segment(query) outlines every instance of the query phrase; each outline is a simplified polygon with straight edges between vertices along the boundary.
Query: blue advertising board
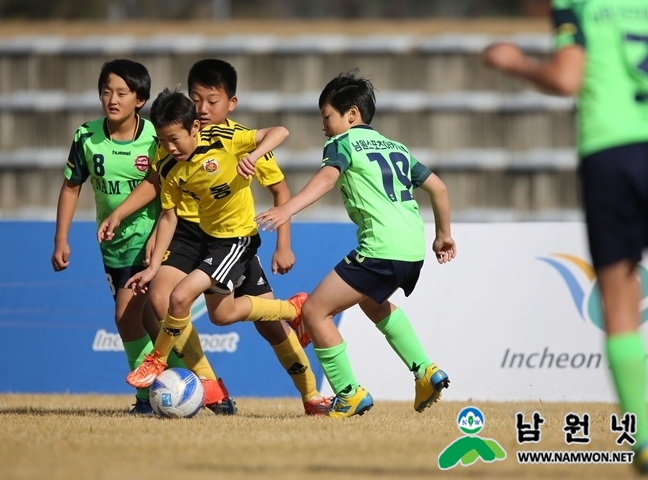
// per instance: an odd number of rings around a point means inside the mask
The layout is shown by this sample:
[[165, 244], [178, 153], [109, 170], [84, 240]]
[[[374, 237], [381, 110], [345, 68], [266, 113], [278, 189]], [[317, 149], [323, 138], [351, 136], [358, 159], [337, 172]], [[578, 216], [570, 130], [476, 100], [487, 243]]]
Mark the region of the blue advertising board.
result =
[[[0, 283], [0, 324], [4, 339], [5, 367], [0, 392], [29, 393], [128, 393], [133, 391], [124, 381], [129, 368], [114, 322], [113, 302], [104, 274], [96, 238], [94, 222], [73, 222], [69, 241], [71, 248], [70, 265], [65, 271], [54, 273], [50, 262], [55, 226], [53, 222], [0, 221], [0, 269], [3, 273]], [[225, 327], [213, 326], [198, 303], [194, 307], [194, 321], [209, 359], [219, 376], [224, 378], [230, 391], [237, 396], [280, 397], [295, 397], [297, 393], [291, 380], [277, 360], [272, 349], [248, 321]], [[297, 260], [290, 274], [271, 276], [270, 261], [275, 244], [275, 234], [262, 233], [262, 244], [259, 254], [277, 298], [287, 298], [298, 291], [311, 291], [324, 276], [356, 244], [355, 225], [342, 223], [293, 223], [292, 244]], [[322, 372], [310, 346], [307, 351], [319, 383], [323, 381]]]

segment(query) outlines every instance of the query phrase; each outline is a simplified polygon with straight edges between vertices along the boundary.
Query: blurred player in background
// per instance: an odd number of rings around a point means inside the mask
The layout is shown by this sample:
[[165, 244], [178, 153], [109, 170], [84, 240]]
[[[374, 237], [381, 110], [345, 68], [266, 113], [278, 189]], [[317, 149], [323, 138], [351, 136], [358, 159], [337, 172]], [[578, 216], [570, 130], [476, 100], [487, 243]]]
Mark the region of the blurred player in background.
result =
[[[178, 208], [178, 224], [168, 251], [157, 274], [150, 284], [149, 293], [158, 318], [165, 318], [169, 305], [169, 297], [175, 286], [193, 270], [203, 259], [200, 246], [203, 235], [199, 225], [198, 206], [194, 198], [185, 194]], [[247, 128], [227, 118], [237, 105], [237, 72], [229, 62], [217, 59], [205, 59], [197, 62], [191, 67], [188, 76], [189, 96], [195, 103], [201, 128], [211, 125], [223, 125], [222, 132], [228, 132], [232, 129], [247, 130]], [[317, 389], [316, 380], [307, 357], [294, 332], [283, 322], [254, 322], [255, 327], [272, 347], [279, 361], [289, 374], [300, 394], [306, 415], [322, 415], [328, 411], [330, 400], [322, 396]], [[291, 198], [288, 187], [271, 151], [258, 164], [255, 177], [259, 184], [268, 188], [273, 197], [274, 205], [279, 205]], [[261, 265], [259, 258], [255, 256], [242, 284], [235, 289], [235, 296], [251, 295], [271, 299], [275, 297]], [[118, 210], [100, 226], [99, 233], [114, 229], [122, 217], [149, 201], [156, 192], [154, 183], [144, 182]], [[296, 261], [290, 245], [290, 225], [286, 224], [278, 231], [276, 248], [271, 261], [273, 275], [288, 273]], [[155, 167], [163, 172], [173, 158], [169, 157]], [[183, 336], [196, 329], [190, 324], [183, 332]]]
[[[375, 325], [415, 377], [415, 410], [420, 412], [438, 400], [443, 389], [449, 387], [448, 375], [429, 360], [406, 314], [388, 300], [397, 289], [402, 288], [407, 297], [415, 289], [426, 252], [424, 225], [412, 189], [418, 186], [428, 193], [435, 216], [436, 236], [432, 246], [439, 263], [450, 262], [456, 255], [455, 243], [451, 236], [449, 197], [444, 183], [426, 167], [415, 160], [404, 145], [385, 137], [370, 127], [375, 111], [375, 97], [373, 85], [353, 72], [340, 75], [329, 82], [321, 93], [319, 101], [324, 133], [330, 140], [325, 144], [321, 169], [298, 194], [282, 205], [256, 216], [260, 228], [273, 230], [289, 221], [292, 216], [317, 201], [337, 185], [350, 218], [358, 226], [357, 235], [359, 245], [340, 261], [315, 289], [303, 305], [302, 318], [326, 376], [336, 395], [328, 415], [336, 418], [362, 414], [373, 406], [372, 396], [356, 380], [349, 361], [345, 342], [332, 320], [335, 315], [357, 304]], [[250, 173], [253, 167], [242, 161], [242, 173]]]
[[[117, 59], [103, 64], [98, 81], [98, 90], [105, 117], [84, 123], [76, 131], [64, 172], [65, 179], [59, 195], [54, 250], [51, 260], [55, 272], [68, 268], [71, 251], [68, 242], [69, 231], [76, 208], [82, 184], [89, 178], [95, 195], [97, 223], [103, 221], [150, 172], [151, 159], [156, 156], [157, 138], [152, 124], [137, 113], [149, 99], [151, 81], [148, 71], [142, 64], [126, 59]], [[124, 347], [130, 369], [137, 367], [152, 350], [152, 341], [157, 335], [159, 327], [145, 296], [135, 297], [125, 284], [130, 277], [144, 268], [145, 248], [160, 211], [159, 200], [154, 200], [147, 203], [125, 219], [122, 226], [114, 232], [113, 242], [100, 245], [104, 269], [115, 304], [115, 322]], [[148, 389], [138, 389], [132, 413], [153, 415], [148, 399]], [[185, 366], [174, 356], [171, 361], [174, 366]]]
[[580, 160], [579, 170], [590, 251], [604, 305], [607, 354], [621, 410], [635, 414], [637, 422], [635, 465], [642, 473], [648, 473], [648, 416], [646, 412], [646, 356], [644, 340], [639, 329], [639, 315], [641, 292], [638, 271], [644, 248], [648, 243], [648, 3], [644, 0], [553, 0], [552, 16], [555, 33], [555, 51], [549, 59], [541, 62], [528, 57], [517, 46], [506, 43], [490, 45], [482, 55], [487, 65], [531, 82], [547, 94], [578, 95], [578, 152]]

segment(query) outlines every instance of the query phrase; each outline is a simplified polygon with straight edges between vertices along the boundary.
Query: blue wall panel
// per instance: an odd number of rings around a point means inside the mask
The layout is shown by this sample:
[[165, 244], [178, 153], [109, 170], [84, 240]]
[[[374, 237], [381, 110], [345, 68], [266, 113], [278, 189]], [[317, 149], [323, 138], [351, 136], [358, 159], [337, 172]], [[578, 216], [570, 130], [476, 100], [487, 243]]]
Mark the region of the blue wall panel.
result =
[[[50, 259], [53, 247], [54, 222], [16, 222], [8, 221], [0, 223], [0, 325], [3, 334], [4, 372], [0, 392], [128, 393], [134, 391], [124, 382], [128, 369], [124, 352], [114, 348], [119, 347], [113, 317], [113, 303], [105, 278], [95, 235], [95, 222], [74, 222], [70, 234], [71, 256], [69, 269], [56, 273], [52, 270]], [[212, 351], [207, 354], [218, 374], [224, 378], [233, 396], [297, 396], [293, 384], [278, 362], [270, 346], [263, 340], [250, 323], [240, 323], [230, 327], [217, 327], [210, 323], [206, 315], [195, 318], [195, 326], [201, 334], [240, 336], [234, 352]], [[269, 266], [275, 240], [274, 234], [262, 233], [263, 243], [259, 253], [277, 298], [286, 298], [298, 291], [311, 291], [319, 281], [355, 244], [355, 228], [352, 224], [294, 223], [291, 242], [298, 262], [288, 275], [271, 275]], [[312, 351], [308, 346], [307, 351], [318, 380], [322, 381], [321, 371]], [[98, 337], [114, 341], [112, 348], [92, 346]]]

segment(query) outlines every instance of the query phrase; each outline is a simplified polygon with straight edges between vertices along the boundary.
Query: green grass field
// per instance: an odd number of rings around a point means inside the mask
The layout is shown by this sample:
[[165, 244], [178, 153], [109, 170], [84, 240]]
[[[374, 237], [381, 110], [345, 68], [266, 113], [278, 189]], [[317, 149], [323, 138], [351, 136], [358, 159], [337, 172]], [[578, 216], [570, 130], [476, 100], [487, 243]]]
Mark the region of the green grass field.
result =
[[[62, 395], [25, 395], [3, 394], [0, 398], [0, 422], [3, 438], [0, 454], [0, 480], [134, 479], [141, 480], [176, 479], [190, 480], [281, 479], [421, 479], [442, 478], [465, 479], [485, 478], [500, 479], [622, 479], [635, 477], [630, 465], [519, 465], [515, 454], [517, 450], [617, 451], [625, 449], [615, 444], [616, 434], [610, 431], [610, 415], [617, 412], [612, 404], [506, 403], [473, 403], [484, 412], [486, 424], [479, 436], [495, 439], [508, 454], [505, 460], [486, 463], [480, 460], [468, 467], [459, 466], [443, 472], [438, 467], [438, 456], [452, 441], [462, 436], [456, 425], [456, 415], [468, 404], [442, 401], [419, 415], [410, 403], [377, 401], [373, 409], [363, 416], [341, 420], [305, 417], [298, 399], [237, 399], [239, 414], [233, 417], [218, 417], [205, 409], [192, 419], [170, 420], [155, 418], [134, 418], [125, 413], [133, 398], [129, 396]], [[591, 415], [590, 445], [565, 445], [564, 416], [571, 412]], [[523, 412], [527, 422], [536, 410], [545, 418], [540, 443], [517, 445], [514, 414]]]

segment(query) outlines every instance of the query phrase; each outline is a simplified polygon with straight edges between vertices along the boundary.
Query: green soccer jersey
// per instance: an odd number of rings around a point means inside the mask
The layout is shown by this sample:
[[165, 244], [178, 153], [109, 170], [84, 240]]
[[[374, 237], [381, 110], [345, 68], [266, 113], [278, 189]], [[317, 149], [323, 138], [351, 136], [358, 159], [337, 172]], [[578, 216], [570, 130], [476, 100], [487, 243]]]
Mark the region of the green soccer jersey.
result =
[[605, 149], [631, 143], [648, 141], [648, 0], [552, 0], [552, 16], [555, 29], [555, 44], [557, 49], [574, 44], [581, 45], [585, 50], [587, 61], [582, 88], [578, 98], [579, 120], [579, 134], [578, 145], [579, 155], [584, 156]]
[[338, 168], [341, 174], [336, 184], [342, 195], [345, 207], [350, 218], [357, 226], [358, 253], [364, 257], [406, 261], [419, 261], [424, 259], [426, 250], [424, 224], [419, 212], [418, 205], [413, 196], [413, 188], [420, 185], [431, 173], [429, 169], [416, 161], [405, 146], [383, 136], [368, 125], [354, 127], [342, 134], [331, 138], [324, 147], [322, 167], [331, 166]]
[[[123, 142], [111, 140], [106, 118], [102, 118], [85, 123], [78, 128], [75, 135], [64, 172], [65, 178], [74, 183], [83, 184], [89, 177], [95, 196], [97, 225], [107, 217], [149, 173], [151, 164], [157, 150], [157, 138], [152, 124], [147, 120], [140, 118], [135, 136], [132, 141]], [[142, 264], [144, 257], [144, 248], [160, 212], [159, 200], [156, 200], [123, 220], [115, 233], [115, 239], [100, 244], [104, 264], [110, 267], [119, 268]]]

